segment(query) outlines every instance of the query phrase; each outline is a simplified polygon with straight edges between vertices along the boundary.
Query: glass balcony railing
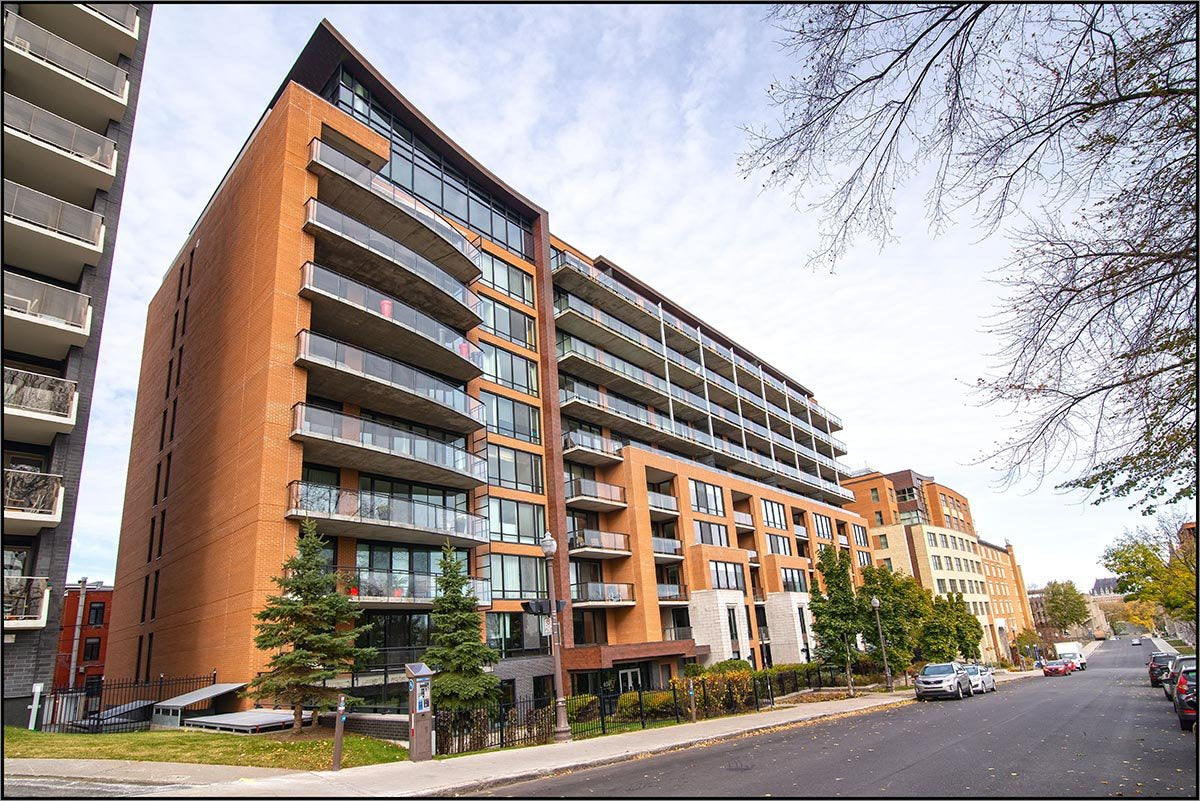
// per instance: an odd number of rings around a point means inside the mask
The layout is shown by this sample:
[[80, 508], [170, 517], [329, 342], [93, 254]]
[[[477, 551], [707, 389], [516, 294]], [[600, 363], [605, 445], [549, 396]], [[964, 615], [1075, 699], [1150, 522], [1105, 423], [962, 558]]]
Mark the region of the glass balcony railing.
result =
[[656, 509], [677, 512], [678, 510], [678, 500], [673, 496], [668, 494], [652, 491], [647, 492], [649, 506]]
[[447, 507], [422, 502], [401, 496], [350, 489], [304, 481], [294, 481], [289, 484], [289, 510], [318, 517], [349, 519], [366, 524], [384, 525], [429, 531], [485, 543], [489, 541], [488, 520], [477, 515]]
[[758, 625], [758, 637], [760, 642], [766, 642], [770, 641], [769, 627], [766, 625]]
[[625, 503], [624, 487], [590, 479], [578, 478], [565, 482], [565, 492], [567, 498], [577, 497], [581, 496], [599, 499], [616, 503]]
[[3, 94], [3, 124], [32, 138], [90, 162], [105, 170], [112, 170], [116, 159], [116, 143], [112, 140], [8, 93]]
[[27, 622], [40, 620], [46, 610], [43, 608], [49, 581], [48, 577], [36, 577], [5, 574], [3, 578], [3, 619], [5, 623]]
[[693, 639], [692, 627], [682, 626], [663, 628], [663, 637], [664, 641], [676, 641]]
[[42, 414], [66, 418], [70, 417], [73, 409], [76, 390], [76, 382], [52, 376], [4, 367], [3, 372], [3, 383], [4, 387], [3, 402], [4, 407]]
[[848, 537], [844, 534], [837, 534], [837, 540], [840, 545], [844, 546], [848, 546], [849, 542]]
[[131, 4], [119, 3], [86, 3], [84, 5], [131, 32], [137, 30], [137, 8]]
[[128, 80], [126, 71], [103, 59], [57, 36], [10, 11], [4, 11], [4, 39], [5, 43], [42, 61], [49, 63], [118, 98], [124, 99]]
[[677, 584], [669, 584], [659, 583], [657, 586], [657, 593], [659, 601], [686, 601], [688, 597], [686, 588]]
[[806, 527], [799, 524], [794, 524], [793, 529], [794, 535], [798, 538], [808, 539], [809, 535]]
[[653, 553], [661, 555], [674, 556], [678, 556], [682, 554], [682, 543], [678, 540], [670, 538], [660, 537], [652, 537], [651, 540]]
[[752, 587], [751, 593], [752, 597], [755, 602], [765, 602], [766, 598], [764, 590], [758, 587]]
[[380, 381], [425, 398], [469, 417], [482, 425], [487, 423], [483, 404], [452, 384], [414, 367], [304, 329], [297, 336], [297, 356], [325, 364], [340, 370]]
[[454, 471], [471, 477], [483, 483], [487, 483], [487, 465], [485, 459], [460, 448], [404, 429], [351, 415], [299, 402], [293, 408], [293, 432], [329, 438], [350, 444], [386, 451], [394, 455]]
[[569, 310], [576, 312], [614, 333], [650, 351], [659, 356], [663, 356], [663, 345], [659, 340], [639, 330], [612, 315], [573, 295], [558, 291], [555, 296], [554, 307], [556, 314], [561, 314]]
[[442, 323], [396, 298], [385, 294], [314, 263], [308, 261], [303, 267], [304, 285], [345, 301], [365, 311], [378, 314], [425, 337], [469, 362], [480, 370], [484, 370], [484, 358], [482, 350], [455, 329]]
[[20, 275], [5, 271], [3, 278], [3, 305], [5, 309], [80, 329], [88, 327], [91, 297]]
[[621, 533], [602, 531], [590, 529], [582, 529], [570, 533], [568, 540], [568, 550], [585, 549], [597, 549], [623, 551], [629, 551], [629, 539], [627, 535]]
[[669, 384], [665, 379], [631, 363], [597, 348], [589, 343], [568, 335], [559, 335], [557, 349], [560, 359], [570, 355], [574, 355], [624, 376], [630, 380], [656, 390], [665, 395], [669, 390]]
[[93, 247], [101, 247], [103, 232], [103, 216], [16, 183], [6, 179], [4, 183], [3, 214], [64, 236], [77, 240]]
[[571, 596], [574, 601], [581, 602], [604, 602], [621, 603], [634, 601], [634, 585], [621, 583], [587, 582], [571, 585]]
[[62, 476], [15, 468], [4, 469], [4, 508], [6, 513], [38, 514], [52, 517], [59, 512], [58, 503], [59, 491], [62, 486]]
[[[396, 602], [430, 603], [442, 594], [438, 586], [439, 574], [408, 571], [374, 569], [355, 566], [336, 566], [328, 569], [337, 575], [347, 594], [353, 598], [364, 599], [384, 598]], [[463, 595], [473, 595], [481, 606], [491, 606], [491, 582], [487, 579], [468, 577]]]
[[734, 511], [733, 515], [735, 523], [738, 526], [752, 528], [754, 524], [752, 515], [750, 513], [738, 511]]
[[750, 563], [759, 563], [759, 555], [756, 549], [746, 549], [748, 559]]
[[433, 263], [392, 239], [387, 237], [364, 224], [322, 203], [311, 197], [306, 204], [307, 221], [340, 235], [419, 276], [479, 316], [479, 298], [462, 283]]
[[444, 239], [478, 268], [482, 260], [482, 251], [461, 232], [445, 220], [432, 209], [387, 179], [317, 138], [310, 141], [310, 159], [323, 165], [411, 214]]
[[565, 450], [577, 447], [614, 456], [619, 456], [622, 448], [621, 442], [593, 433], [580, 430], [564, 432], [563, 446]]

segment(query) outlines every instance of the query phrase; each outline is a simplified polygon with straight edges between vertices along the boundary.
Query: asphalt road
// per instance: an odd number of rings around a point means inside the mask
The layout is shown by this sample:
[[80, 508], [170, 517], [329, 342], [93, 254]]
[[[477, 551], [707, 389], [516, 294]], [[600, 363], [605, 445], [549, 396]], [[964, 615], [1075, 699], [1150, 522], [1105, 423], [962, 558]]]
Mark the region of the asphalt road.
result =
[[1144, 663], [1153, 647], [1132, 647], [1127, 638], [1103, 643], [1088, 660], [1088, 670], [1068, 677], [1030, 678], [999, 685], [999, 692], [958, 700], [917, 703], [881, 712], [810, 725], [492, 789], [485, 795], [505, 797], [574, 797], [881, 796], [940, 797], [993, 796], [1051, 797], [1056, 796], [1197, 797], [1197, 742], [1194, 734], [1181, 732], [1173, 710], [1159, 688], [1150, 688]]

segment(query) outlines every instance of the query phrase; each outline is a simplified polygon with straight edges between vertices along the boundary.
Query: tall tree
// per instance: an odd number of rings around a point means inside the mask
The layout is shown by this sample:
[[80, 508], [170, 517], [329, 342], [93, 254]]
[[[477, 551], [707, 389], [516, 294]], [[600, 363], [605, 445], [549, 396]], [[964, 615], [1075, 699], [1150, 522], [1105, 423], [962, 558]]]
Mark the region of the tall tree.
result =
[[1017, 243], [1013, 258], [999, 273], [1007, 297], [992, 328], [1002, 343], [999, 373], [977, 380], [982, 401], [1015, 410], [1012, 435], [985, 456], [1001, 467], [1009, 484], [1063, 470], [1074, 476], [1060, 486], [1087, 490], [1096, 502], [1126, 497], [1149, 514], [1158, 503], [1195, 498], [1197, 423], [1196, 258], [1197, 11], [1195, 4], [857, 4], [780, 4], [771, 12], [785, 49], [800, 60], [794, 76], [770, 85], [767, 94], [783, 115], [776, 126], [748, 129], [752, 144], [740, 163], [745, 174], [765, 173], [765, 187], [789, 187], [798, 209], [805, 198], [819, 195], [823, 238], [814, 260], [832, 263], [863, 233], [884, 245], [891, 237], [895, 208], [912, 201], [895, 195], [916, 175], [929, 180], [926, 203], [932, 228], [945, 229], [963, 212], [992, 232], [1005, 227]]
[[[885, 567], [866, 566], [861, 569], [863, 581], [857, 592], [866, 618], [859, 623], [865, 642], [874, 649], [880, 648], [878, 629], [882, 627], [890, 666], [897, 671], [902, 671], [912, 664], [920, 628], [932, 609], [932, 595], [912, 577]], [[873, 596], [880, 599], [878, 627], [870, 601]]]
[[1043, 594], [1043, 603], [1049, 624], [1056, 629], [1064, 631], [1075, 625], [1083, 625], [1091, 619], [1086, 599], [1076, 588], [1073, 581], [1051, 581], [1045, 586]]
[[[344, 692], [344, 688], [323, 686], [326, 680], [353, 669], [356, 664], [373, 656], [375, 649], [356, 647], [356, 640], [371, 626], [355, 627], [360, 611], [355, 602], [337, 589], [337, 577], [327, 569], [322, 553], [324, 544], [314, 521], [307, 518], [301, 523], [297, 554], [284, 561], [281, 575], [271, 579], [282, 592], [267, 597], [265, 607], [257, 613], [255, 644], [260, 650], [273, 652], [265, 672], [250, 681], [246, 693], [256, 699], [269, 699], [291, 705], [294, 714], [293, 733], [299, 735], [302, 725], [302, 709], [305, 704], [328, 709]], [[347, 695], [346, 700], [352, 704], [360, 699]]]
[[949, 600], [951, 612], [954, 624], [955, 638], [958, 651], [965, 660], [978, 660], [981, 655], [981, 641], [983, 637], [983, 631], [982, 626], [963, 598], [961, 593], [954, 593]]
[[1153, 527], [1141, 526], [1132, 531], [1128, 530], [1104, 551], [1102, 563], [1117, 576], [1117, 590], [1125, 594], [1127, 600], [1142, 600], [1161, 607], [1169, 616], [1187, 621], [1195, 621], [1197, 613], [1196, 596], [1197, 571], [1196, 542], [1194, 537], [1179, 537], [1180, 529], [1186, 518], [1179, 510], [1168, 510], [1158, 515]]
[[483, 620], [477, 609], [478, 600], [468, 581], [454, 548], [448, 542], [444, 545], [440, 564], [441, 573], [437, 579], [437, 593], [431, 615], [432, 630], [431, 637], [432, 645], [424, 652], [424, 661], [438, 672], [432, 682], [432, 700], [438, 708], [450, 710], [467, 709], [495, 699], [499, 689], [499, 680], [494, 674], [485, 672], [483, 668], [499, 661], [500, 653], [482, 641]]
[[917, 641], [920, 659], [929, 662], [945, 662], [954, 660], [958, 653], [958, 627], [950, 601], [940, 595], [932, 598], [930, 613], [923, 623], [917, 637]]
[[849, 553], [833, 547], [825, 547], [818, 556], [817, 567], [822, 576], [823, 590], [813, 594], [811, 602], [814, 632], [818, 640], [817, 651], [823, 662], [843, 667], [851, 694], [853, 694], [852, 659], [851, 650], [856, 647], [857, 637], [863, 633], [862, 622], [864, 618], [860, 597], [856, 595], [851, 576], [852, 563]]

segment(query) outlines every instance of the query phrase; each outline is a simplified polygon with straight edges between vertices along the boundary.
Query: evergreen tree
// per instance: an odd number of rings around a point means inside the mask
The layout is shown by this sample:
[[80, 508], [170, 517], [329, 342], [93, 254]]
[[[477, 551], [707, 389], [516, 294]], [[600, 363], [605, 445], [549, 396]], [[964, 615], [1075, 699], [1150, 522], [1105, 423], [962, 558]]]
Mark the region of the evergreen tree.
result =
[[851, 647], [862, 632], [863, 609], [859, 598], [855, 593], [851, 577], [851, 561], [849, 553], [833, 547], [827, 547], [821, 551], [817, 563], [823, 579], [824, 591], [814, 593], [811, 603], [814, 631], [818, 640], [817, 652], [822, 661], [843, 667], [851, 695], [853, 691]]
[[499, 662], [500, 654], [481, 640], [481, 621], [474, 592], [469, 589], [467, 578], [452, 546], [446, 542], [440, 564], [441, 572], [437, 580], [438, 593], [431, 613], [432, 628], [431, 645], [424, 654], [424, 661], [438, 672], [432, 683], [432, 699], [436, 707], [450, 710], [471, 708], [495, 699], [498, 695], [499, 680], [494, 674], [484, 672], [483, 667]]
[[954, 593], [950, 599], [950, 605], [953, 616], [957, 649], [964, 659], [971, 660], [978, 660], [981, 655], [980, 645], [983, 635], [982, 626], [963, 598], [961, 593]]
[[[294, 712], [293, 733], [301, 733], [303, 705], [315, 705], [318, 709], [333, 707], [343, 688], [322, 686], [323, 681], [353, 669], [355, 664], [374, 655], [374, 648], [357, 648], [355, 640], [371, 626], [355, 627], [360, 611], [352, 599], [337, 590], [337, 577], [326, 569], [322, 553], [324, 542], [317, 532], [315, 521], [307, 518], [302, 522], [297, 554], [284, 561], [282, 575], [272, 579], [282, 593], [267, 597], [265, 607], [257, 613], [255, 645], [261, 650], [274, 652], [265, 671], [249, 683], [246, 693], [256, 699], [270, 699], [290, 705]], [[348, 704], [360, 700], [346, 695]]]
[[[863, 582], [858, 591], [865, 617], [860, 623], [865, 641], [878, 652], [880, 646], [878, 630], [881, 626], [887, 646], [888, 661], [894, 672], [901, 672], [911, 665], [922, 624], [931, 612], [932, 603], [931, 594], [912, 577], [885, 567], [864, 566], [862, 570]], [[868, 602], [872, 597], [880, 598], [879, 625], [877, 627], [874, 611]]]

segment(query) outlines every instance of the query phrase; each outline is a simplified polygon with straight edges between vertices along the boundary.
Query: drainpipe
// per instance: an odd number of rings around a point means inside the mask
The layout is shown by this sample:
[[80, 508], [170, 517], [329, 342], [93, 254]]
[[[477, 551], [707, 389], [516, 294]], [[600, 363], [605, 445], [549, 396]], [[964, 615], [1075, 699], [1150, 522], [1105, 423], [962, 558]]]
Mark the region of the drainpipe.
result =
[[68, 679], [68, 687], [72, 689], [75, 687], [77, 662], [79, 654], [79, 647], [84, 611], [84, 605], [88, 579], [85, 577], [80, 580], [80, 595], [78, 603], [76, 622], [73, 638], [70, 667], [70, 671]]

